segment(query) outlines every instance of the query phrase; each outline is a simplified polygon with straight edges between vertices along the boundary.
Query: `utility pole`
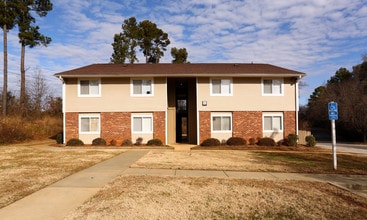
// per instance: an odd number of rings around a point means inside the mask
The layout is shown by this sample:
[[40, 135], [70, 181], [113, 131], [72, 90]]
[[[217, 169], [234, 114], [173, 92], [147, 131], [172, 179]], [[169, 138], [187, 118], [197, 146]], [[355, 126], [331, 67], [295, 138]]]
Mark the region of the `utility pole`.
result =
[[[7, 77], [8, 73], [7, 52], [7, 26], [6, 22], [4, 22], [3, 29], [3, 42], [4, 56], [3, 54], [4, 60], [4, 69], [3, 76], [4, 74], [3, 81], [3, 86], [2, 103], [2, 113], [3, 117], [6, 117], [7, 113], [7, 81], [8, 81]], [[4, 0], [4, 5], [6, 11], [6, 0]], [[6, 13], [5, 11], [5, 15], [6, 17]]]

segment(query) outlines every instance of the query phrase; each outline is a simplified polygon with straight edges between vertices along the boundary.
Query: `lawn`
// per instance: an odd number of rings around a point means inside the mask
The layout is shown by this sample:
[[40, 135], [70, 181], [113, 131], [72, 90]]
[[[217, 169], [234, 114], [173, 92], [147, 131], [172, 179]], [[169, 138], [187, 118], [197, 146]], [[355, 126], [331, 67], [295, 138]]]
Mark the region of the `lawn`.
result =
[[137, 168], [177, 169], [223, 170], [244, 171], [253, 172], [259, 171], [262, 172], [280, 172], [303, 173], [332, 174], [367, 174], [367, 157], [348, 154], [338, 154], [338, 168], [336, 172], [333, 168], [333, 161], [331, 153], [317, 148], [310, 150], [302, 148], [298, 150], [284, 151], [283, 149], [263, 150], [195, 150], [185, 152], [159, 151], [152, 151], [131, 166]]
[[65, 219], [199, 219], [364, 219], [367, 215], [367, 199], [356, 195], [326, 183], [299, 181], [283, 181], [209, 178], [179, 177], [134, 176], [120, 176], [76, 210], [68, 215]]
[[[76, 210], [68, 215], [66, 219], [365, 219], [367, 215], [367, 199], [327, 183], [306, 181], [243, 179], [164, 176], [120, 176]], [[311, 150], [293, 149], [287, 152], [283, 149], [263, 150], [195, 150], [186, 152], [153, 150], [130, 166], [134, 168], [185, 169], [256, 171], [319, 173], [366, 174], [367, 161], [365, 157], [347, 154], [339, 154], [339, 171], [333, 171], [332, 154], [317, 148]]]
[[[326, 183], [302, 181], [217, 178], [162, 176], [142, 176], [136, 175], [126, 176], [122, 175], [118, 177], [73, 212], [66, 213], [68, 219], [364, 219], [367, 215], [367, 199]], [[237, 171], [319, 173], [367, 174], [367, 158], [349, 154], [338, 154], [338, 171], [333, 170], [332, 155], [326, 151], [315, 148], [313, 149], [293, 149], [289, 150], [279, 149], [210, 150], [175, 151], [164, 149], [153, 149], [143, 157], [134, 163], [130, 167], [169, 169], [232, 170]], [[52, 148], [45, 146], [0, 146], [0, 207], [5, 206], [66, 176], [123, 152], [127, 149], [79, 148]]]
[[91, 166], [99, 162], [112, 157], [122, 152], [122, 150], [79, 150], [71, 149], [67, 150], [57, 149], [51, 150], [46, 145], [38, 146], [32, 146], [14, 145], [12, 146], [0, 146], [0, 208], [5, 206], [63, 178], [76, 172]]

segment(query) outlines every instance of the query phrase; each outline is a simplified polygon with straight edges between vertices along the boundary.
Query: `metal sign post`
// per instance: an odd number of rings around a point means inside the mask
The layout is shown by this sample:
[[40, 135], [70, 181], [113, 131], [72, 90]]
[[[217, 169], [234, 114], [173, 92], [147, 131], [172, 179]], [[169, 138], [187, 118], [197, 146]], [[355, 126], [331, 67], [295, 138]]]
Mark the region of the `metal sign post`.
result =
[[332, 142], [333, 162], [334, 170], [337, 170], [337, 164], [336, 145], [336, 133], [335, 124], [335, 120], [338, 120], [338, 106], [336, 102], [329, 102], [328, 104], [329, 120], [331, 120], [331, 124]]

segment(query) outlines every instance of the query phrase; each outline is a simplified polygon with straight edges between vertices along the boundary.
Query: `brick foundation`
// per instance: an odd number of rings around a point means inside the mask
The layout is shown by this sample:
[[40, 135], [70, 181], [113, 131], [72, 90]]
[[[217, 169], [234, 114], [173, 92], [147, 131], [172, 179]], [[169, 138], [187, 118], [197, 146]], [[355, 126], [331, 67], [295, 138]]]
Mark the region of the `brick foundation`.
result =
[[122, 141], [126, 139], [132, 140], [131, 139], [131, 113], [129, 112], [103, 112], [100, 114], [101, 120], [101, 137], [106, 140], [107, 144], [109, 144], [111, 140], [115, 140], [117, 141], [116, 145], [118, 146], [121, 145]]
[[232, 113], [232, 117], [233, 125], [232, 127], [233, 131], [233, 137], [240, 137], [246, 139], [247, 141], [251, 138], [255, 138], [255, 139], [263, 136], [262, 129], [262, 112], [258, 111], [237, 111]]
[[[131, 139], [131, 112], [109, 112], [107, 113], [101, 113], [101, 137], [105, 139], [108, 144], [112, 140], [117, 140], [117, 145], [121, 144], [124, 139]], [[262, 112], [256, 111], [241, 111], [232, 113], [232, 121], [233, 137], [242, 137], [248, 141], [251, 138], [263, 137], [262, 128]], [[73, 138], [79, 138], [79, 130], [78, 119], [79, 113], [75, 112], [65, 113], [65, 140], [67, 141]], [[165, 111], [153, 112], [154, 130], [153, 138], [160, 139], [164, 144], [166, 141], [166, 134]], [[206, 139], [211, 138], [211, 112], [203, 111], [199, 111], [199, 126], [200, 138], [199, 143], [202, 143]], [[284, 139], [290, 134], [296, 132], [296, 112], [286, 111], [284, 114]]]
[[65, 139], [66, 142], [71, 139], [74, 138], [79, 138], [79, 131], [78, 126], [79, 128], [78, 121], [78, 115], [80, 115], [76, 112], [67, 112], [69, 113], [65, 113], [65, 127], [66, 131], [64, 131]]
[[159, 139], [163, 142], [161, 143], [166, 143], [166, 138], [165, 140], [166, 134], [165, 136], [166, 126], [165, 119], [166, 121], [165, 112], [154, 112], [153, 115], [154, 125], [153, 132], [154, 130], [153, 137], [155, 139]]

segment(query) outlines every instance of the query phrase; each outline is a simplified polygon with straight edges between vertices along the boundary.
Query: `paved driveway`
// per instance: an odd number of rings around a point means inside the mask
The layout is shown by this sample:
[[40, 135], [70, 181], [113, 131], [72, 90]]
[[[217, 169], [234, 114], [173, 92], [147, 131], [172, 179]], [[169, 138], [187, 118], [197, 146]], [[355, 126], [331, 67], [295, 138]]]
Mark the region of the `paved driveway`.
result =
[[[345, 152], [358, 154], [367, 156], [367, 145], [357, 144], [339, 143], [337, 143], [336, 146], [337, 152]], [[332, 144], [330, 143], [325, 142], [323, 143], [317, 143], [317, 145], [316, 146], [321, 148], [328, 149], [332, 150]]]

